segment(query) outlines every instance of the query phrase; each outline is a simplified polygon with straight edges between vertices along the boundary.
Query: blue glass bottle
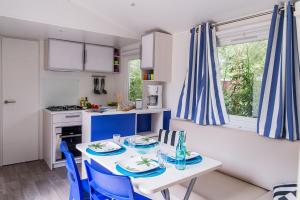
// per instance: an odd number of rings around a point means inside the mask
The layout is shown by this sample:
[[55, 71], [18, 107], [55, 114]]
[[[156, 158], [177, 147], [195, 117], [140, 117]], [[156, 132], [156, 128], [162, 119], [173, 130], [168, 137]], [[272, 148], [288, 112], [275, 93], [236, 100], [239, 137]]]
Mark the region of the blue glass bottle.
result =
[[185, 133], [184, 131], [180, 131], [179, 135], [179, 139], [178, 143], [176, 147], [176, 169], [180, 170], [184, 170], [186, 167], [186, 150], [185, 137]]

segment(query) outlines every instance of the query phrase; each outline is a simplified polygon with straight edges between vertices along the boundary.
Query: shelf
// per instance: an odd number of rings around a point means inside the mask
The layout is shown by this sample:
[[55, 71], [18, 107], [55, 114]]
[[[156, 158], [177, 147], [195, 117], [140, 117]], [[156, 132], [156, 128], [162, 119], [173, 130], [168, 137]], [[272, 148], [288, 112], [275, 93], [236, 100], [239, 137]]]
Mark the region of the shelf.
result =
[[142, 81], [149, 82], [164, 82], [162, 81], [150, 80], [144, 80]]

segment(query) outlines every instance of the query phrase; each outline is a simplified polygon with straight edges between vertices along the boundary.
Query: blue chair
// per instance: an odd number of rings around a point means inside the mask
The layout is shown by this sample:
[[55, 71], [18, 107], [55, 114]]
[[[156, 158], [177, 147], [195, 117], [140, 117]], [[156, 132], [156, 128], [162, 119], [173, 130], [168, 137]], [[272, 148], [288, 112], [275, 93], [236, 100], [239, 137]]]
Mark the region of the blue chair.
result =
[[[62, 140], [60, 147], [61, 152], [63, 152], [66, 158], [66, 161], [67, 175], [70, 186], [70, 192], [69, 199], [72, 200], [81, 200], [90, 199], [90, 188], [88, 183], [88, 179], [85, 179], [81, 180], [80, 177], [76, 163], [73, 155], [69, 150], [66, 142]], [[99, 196], [101, 200], [107, 199], [109, 199], [103, 196]]]
[[[119, 200], [150, 200], [150, 199], [139, 194], [134, 192], [132, 184], [130, 178], [126, 176], [116, 175], [109, 173], [105, 172], [107, 171], [104, 167], [103, 168], [101, 167], [96, 169], [91, 166], [87, 161], [84, 161], [85, 163], [88, 178], [90, 187], [91, 200], [100, 200], [99, 195], [103, 195], [112, 199]], [[105, 169], [103, 172], [101, 169]]]

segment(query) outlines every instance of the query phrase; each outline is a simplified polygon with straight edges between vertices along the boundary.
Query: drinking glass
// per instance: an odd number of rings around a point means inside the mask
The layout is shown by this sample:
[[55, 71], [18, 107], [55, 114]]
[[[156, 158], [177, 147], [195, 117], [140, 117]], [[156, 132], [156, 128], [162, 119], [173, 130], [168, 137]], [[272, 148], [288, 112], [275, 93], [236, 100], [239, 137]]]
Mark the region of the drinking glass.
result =
[[129, 137], [127, 141], [128, 141], [128, 146], [132, 148], [136, 147], [135, 146], [135, 141], [134, 137]]
[[113, 141], [118, 144], [120, 144], [120, 140], [121, 138], [120, 134], [113, 134]]
[[162, 150], [158, 150], [156, 155], [158, 163], [160, 168], [165, 168], [166, 166], [166, 155]]

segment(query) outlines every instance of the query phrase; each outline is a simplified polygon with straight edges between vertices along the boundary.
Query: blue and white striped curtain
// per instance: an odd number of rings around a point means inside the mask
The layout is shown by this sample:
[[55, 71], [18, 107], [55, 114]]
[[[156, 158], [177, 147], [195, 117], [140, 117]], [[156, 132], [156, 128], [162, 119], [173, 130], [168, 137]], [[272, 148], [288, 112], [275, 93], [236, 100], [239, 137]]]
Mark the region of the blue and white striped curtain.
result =
[[178, 106], [177, 117], [182, 119], [191, 120], [200, 125], [221, 125], [228, 122], [228, 117], [225, 106], [224, 101], [223, 93], [220, 86], [220, 81], [218, 73], [218, 59], [217, 55], [215, 30], [211, 27], [209, 23], [202, 25], [200, 25], [197, 31], [194, 27], [191, 32], [189, 62], [189, 67], [180, 96]]
[[299, 114], [300, 112], [300, 84], [299, 61], [295, 18], [293, 14], [293, 9], [290, 3], [286, 4], [283, 10], [277, 5], [275, 5], [272, 18], [268, 42], [268, 45], [264, 71], [260, 98], [257, 128], [257, 133], [266, 137], [275, 138], [279, 139], [284, 138], [290, 140], [299, 140], [300, 136], [299, 128], [300, 124]]

